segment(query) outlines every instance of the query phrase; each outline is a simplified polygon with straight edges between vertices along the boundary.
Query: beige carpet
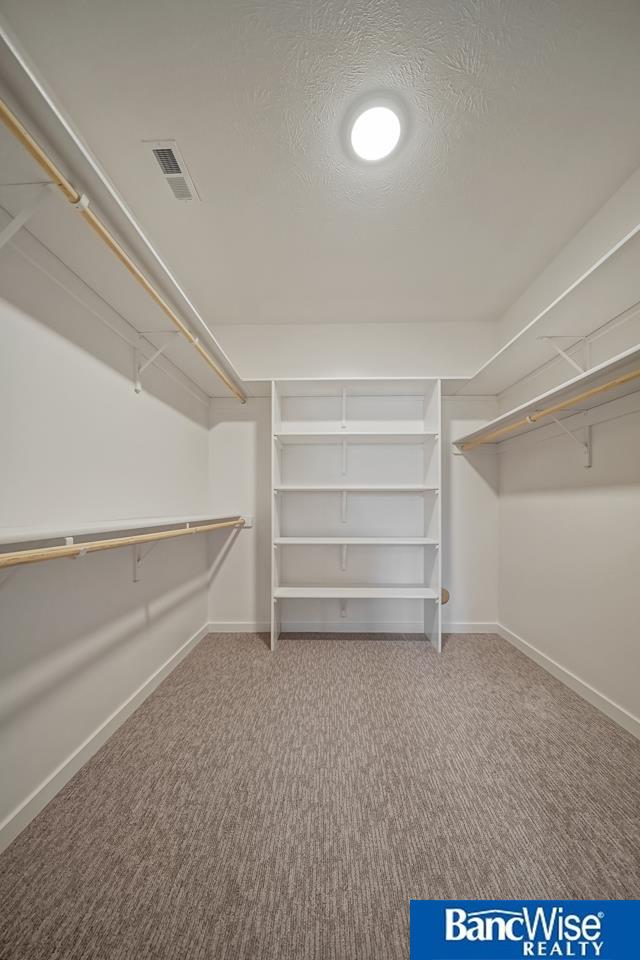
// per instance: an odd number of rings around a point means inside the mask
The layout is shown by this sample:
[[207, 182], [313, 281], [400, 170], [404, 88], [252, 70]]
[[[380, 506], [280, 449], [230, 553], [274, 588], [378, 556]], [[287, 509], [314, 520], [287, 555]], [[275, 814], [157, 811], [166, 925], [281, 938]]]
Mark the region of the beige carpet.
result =
[[631, 898], [640, 896], [640, 744], [496, 636], [451, 637], [441, 657], [417, 640], [285, 639], [274, 656], [256, 636], [225, 635], [208, 638], [193, 652], [1, 857], [0, 951], [1, 960], [90, 960], [245, 960], [391, 960], [408, 957], [408, 898]]

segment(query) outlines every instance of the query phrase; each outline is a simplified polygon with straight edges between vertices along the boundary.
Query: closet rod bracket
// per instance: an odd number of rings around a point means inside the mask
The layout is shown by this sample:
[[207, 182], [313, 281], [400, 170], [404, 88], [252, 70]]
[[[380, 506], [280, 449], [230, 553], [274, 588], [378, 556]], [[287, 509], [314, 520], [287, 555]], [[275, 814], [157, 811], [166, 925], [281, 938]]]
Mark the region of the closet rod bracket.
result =
[[10, 242], [15, 235], [31, 218], [48, 197], [50, 197], [52, 192], [51, 188], [53, 185], [48, 183], [39, 190], [33, 199], [20, 210], [0, 232], [0, 249]]
[[[169, 345], [168, 340], [149, 357], [145, 359], [143, 358], [139, 347], [134, 348], [134, 392], [138, 394], [142, 393], [142, 387], [141, 376], [144, 371], [158, 360], [165, 352]], [[172, 331], [158, 331], [161, 333], [173, 336], [179, 332], [171, 330]]]
[[589, 469], [592, 465], [592, 451], [591, 426], [585, 426], [585, 439], [583, 440], [567, 427], [555, 416], [550, 417], [563, 432], [572, 440], [576, 443], [581, 450], [583, 461], [583, 466]]
[[[591, 364], [590, 349], [590, 341], [583, 335], [546, 335], [538, 338], [540, 340], [549, 344], [555, 352], [579, 373], [585, 373], [589, 368]], [[585, 362], [583, 366], [573, 359], [573, 357], [556, 342], [558, 340], [576, 340], [581, 343], [584, 349]]]

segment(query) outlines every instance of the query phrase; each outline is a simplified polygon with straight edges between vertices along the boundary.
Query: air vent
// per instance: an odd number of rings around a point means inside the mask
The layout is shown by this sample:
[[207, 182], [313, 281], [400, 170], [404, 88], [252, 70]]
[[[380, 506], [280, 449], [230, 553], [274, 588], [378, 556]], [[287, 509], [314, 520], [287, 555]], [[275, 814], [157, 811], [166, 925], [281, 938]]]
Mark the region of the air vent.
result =
[[169, 148], [158, 148], [153, 150], [153, 152], [159, 164], [161, 169], [164, 174], [181, 174], [181, 170], [173, 150]]
[[175, 198], [181, 201], [192, 201], [198, 198], [197, 191], [188, 171], [182, 155], [176, 141], [145, 141], [151, 148], [152, 154]]
[[185, 179], [183, 176], [167, 177], [167, 179], [170, 187], [173, 192], [176, 199], [183, 200], [192, 200], [193, 196]]

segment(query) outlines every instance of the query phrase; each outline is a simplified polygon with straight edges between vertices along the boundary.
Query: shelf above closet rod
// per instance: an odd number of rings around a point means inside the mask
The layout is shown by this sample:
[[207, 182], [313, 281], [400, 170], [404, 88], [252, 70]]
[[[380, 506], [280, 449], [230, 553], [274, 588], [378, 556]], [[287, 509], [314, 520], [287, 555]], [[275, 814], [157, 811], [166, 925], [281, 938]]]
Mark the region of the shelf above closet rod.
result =
[[119, 518], [118, 519], [62, 525], [0, 528], [0, 545], [37, 542], [64, 539], [68, 537], [85, 537], [95, 535], [112, 534], [163, 528], [172, 527], [201, 525], [236, 518], [235, 514], [217, 515], [210, 513], [196, 515], [165, 517]]
[[244, 527], [246, 521], [241, 517], [235, 517], [227, 520], [196, 526], [187, 526], [176, 529], [96, 541], [82, 542], [73, 544], [24, 550], [10, 553], [0, 554], [0, 569], [60, 558], [76, 558], [86, 554], [130, 546], [134, 546], [196, 534], [206, 533], [219, 529]]
[[457, 439], [454, 444], [463, 451], [468, 451], [484, 444], [497, 443], [532, 430], [542, 425], [542, 421], [562, 413], [568, 416], [591, 409], [596, 406], [640, 390], [640, 368], [635, 366], [640, 356], [639, 345], [577, 376], [494, 419], [472, 433]]

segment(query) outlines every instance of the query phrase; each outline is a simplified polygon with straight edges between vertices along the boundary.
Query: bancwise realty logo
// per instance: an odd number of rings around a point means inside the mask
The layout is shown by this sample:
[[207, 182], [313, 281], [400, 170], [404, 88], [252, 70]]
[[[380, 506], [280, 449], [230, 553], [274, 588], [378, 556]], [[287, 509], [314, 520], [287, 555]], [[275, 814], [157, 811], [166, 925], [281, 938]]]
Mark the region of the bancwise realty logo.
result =
[[514, 960], [527, 957], [582, 958], [589, 960], [625, 960], [640, 957], [640, 900], [564, 901], [442, 901], [412, 900], [410, 906], [410, 960]]

